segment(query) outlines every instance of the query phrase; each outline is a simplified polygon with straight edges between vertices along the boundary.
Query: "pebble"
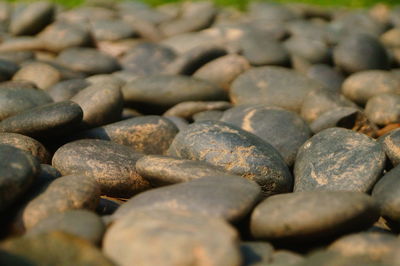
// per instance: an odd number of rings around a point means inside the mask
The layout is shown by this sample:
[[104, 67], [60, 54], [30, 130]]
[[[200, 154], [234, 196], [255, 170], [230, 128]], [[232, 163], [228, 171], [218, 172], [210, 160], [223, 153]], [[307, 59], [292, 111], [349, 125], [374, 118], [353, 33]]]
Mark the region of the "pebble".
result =
[[341, 128], [330, 128], [320, 132], [304, 143], [298, 152], [294, 169], [294, 192], [315, 190], [332, 191], [342, 190], [366, 192], [370, 191], [381, 175], [385, 166], [385, 154], [380, 144], [366, 135]]
[[101, 189], [102, 194], [111, 196], [122, 197], [130, 197], [139, 192], [150, 188], [148, 181], [144, 179], [137, 173], [135, 165], [136, 161], [144, 155], [126, 146], [103, 140], [79, 140], [68, 143], [58, 149], [55, 153], [52, 160], [52, 165], [64, 175], [69, 175], [73, 174], [89, 176], [95, 178]]
[[400, 123], [400, 94], [390, 93], [383, 93], [372, 97], [368, 101], [365, 108], [365, 113], [369, 120], [380, 126], [383, 126], [394, 123]]
[[390, 161], [393, 166], [397, 166], [400, 162], [400, 148], [399, 150], [400, 144], [400, 130], [394, 130], [384, 135], [378, 139], [387, 157]]
[[292, 177], [286, 164], [278, 151], [269, 144], [256, 136], [235, 126], [223, 122], [215, 121], [205, 121], [192, 124], [177, 134], [168, 151], [168, 155], [192, 160], [203, 161], [222, 168], [228, 172], [235, 175], [239, 175], [256, 182], [260, 185], [264, 194], [267, 195], [291, 191], [292, 184]]
[[25, 65], [13, 76], [13, 80], [22, 80], [29, 81], [35, 84], [37, 87], [45, 90], [60, 81], [61, 77], [61, 73], [55, 68], [45, 63], [36, 62]]
[[248, 241], [246, 242], [242, 242], [240, 245], [240, 250], [242, 255], [243, 261], [243, 265], [249, 266], [254, 265], [258, 265], [267, 264], [267, 266], [272, 259], [274, 251], [274, 247], [269, 243], [268, 242], [256, 241]]
[[228, 109], [232, 107], [232, 104], [228, 102], [224, 101], [212, 101], [208, 102], [200, 101], [185, 101], [187, 102], [182, 102], [172, 107], [166, 111], [163, 115], [166, 116], [174, 116], [183, 118], [188, 120], [192, 119], [194, 115], [201, 112], [208, 111], [220, 110], [224, 110]]
[[345, 78], [343, 74], [330, 66], [325, 64], [315, 64], [309, 68], [306, 74], [309, 78], [313, 79], [319, 82], [325, 87], [330, 89], [334, 92], [340, 92], [342, 85], [343, 82]]
[[68, 79], [70, 80], [61, 81], [55, 84], [46, 90], [46, 91], [51, 97], [55, 102], [57, 102], [69, 100], [75, 95], [82, 90], [90, 85], [90, 83], [84, 79]]
[[91, 28], [94, 38], [98, 41], [116, 41], [133, 37], [136, 35], [134, 28], [127, 23], [121, 20], [112, 20], [108, 19], [106, 20], [96, 20], [91, 23]]

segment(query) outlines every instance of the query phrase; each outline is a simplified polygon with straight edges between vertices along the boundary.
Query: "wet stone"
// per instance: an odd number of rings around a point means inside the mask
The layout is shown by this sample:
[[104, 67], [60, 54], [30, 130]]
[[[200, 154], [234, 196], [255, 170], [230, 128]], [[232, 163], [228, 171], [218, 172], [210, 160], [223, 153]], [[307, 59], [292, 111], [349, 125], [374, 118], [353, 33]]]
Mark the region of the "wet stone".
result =
[[309, 127], [305, 121], [297, 114], [277, 107], [258, 105], [244, 105], [242, 106], [234, 107], [224, 112], [221, 121], [232, 124], [256, 135], [273, 146], [282, 156], [289, 166], [293, 165], [298, 150], [303, 143], [311, 137], [311, 132]]
[[370, 98], [368, 101], [365, 108], [365, 112], [367, 116], [370, 120], [378, 125], [383, 126], [394, 123], [400, 123], [400, 94], [390, 93], [383, 93]]
[[1, 249], [13, 254], [21, 257], [27, 261], [32, 262], [32, 264], [22, 264], [25, 265], [55, 265], [66, 266], [72, 264], [78, 266], [110, 266], [114, 265], [109, 259], [104, 256], [100, 250], [99, 250], [89, 242], [81, 238], [62, 232], [51, 232], [29, 237], [25, 237], [10, 239], [1, 244]]
[[361, 105], [365, 105], [369, 99], [377, 95], [384, 93], [393, 93], [400, 94], [400, 80], [392, 73], [388, 71], [376, 70], [370, 70], [368, 71], [361, 71], [351, 75], [344, 81], [342, 89], [342, 93], [348, 98], [353, 101]]
[[213, 110], [224, 110], [228, 109], [232, 107], [232, 104], [228, 102], [224, 101], [219, 101], [201, 102], [203, 101], [193, 102], [190, 101], [186, 102], [182, 102], [174, 106], [168, 110], [162, 115], [167, 116], [174, 116], [181, 117], [185, 119], [191, 119], [196, 113]]
[[145, 180], [137, 173], [135, 165], [136, 161], [144, 155], [128, 147], [108, 141], [100, 140], [78, 140], [67, 144], [58, 149], [54, 155], [52, 163], [54, 167], [60, 171], [63, 175], [76, 174], [80, 174], [88, 176], [93, 176], [101, 187], [102, 194], [119, 197], [130, 197], [137, 193], [150, 188], [149, 182]]
[[62, 213], [68, 210], [83, 209], [87, 209], [91, 210], [95, 209], [98, 203], [100, 195], [100, 189], [94, 178], [80, 175], [66, 175], [55, 180], [46, 188], [44, 192], [40, 194], [28, 203], [24, 209], [22, 215], [23, 224], [28, 230], [37, 225], [42, 221], [52, 215], [58, 213]]
[[394, 130], [384, 135], [378, 139], [388, 159], [389, 159], [393, 166], [397, 166], [400, 162], [400, 148], [399, 150], [400, 144], [400, 130]]
[[29, 81], [35, 84], [39, 88], [43, 89], [47, 89], [61, 80], [61, 73], [55, 68], [45, 63], [35, 62], [23, 66], [13, 77], [13, 80], [22, 80]]
[[82, 90], [90, 85], [90, 83], [84, 79], [67, 79], [69, 80], [61, 81], [59, 82], [50, 87], [47, 91], [47, 92], [55, 102], [57, 102], [69, 100], [75, 95]]
[[385, 154], [380, 144], [366, 135], [341, 128], [331, 128], [320, 132], [307, 141], [299, 150], [296, 160], [294, 171], [295, 178], [294, 191], [327, 190], [341, 190], [367, 192], [371, 190], [373, 186], [380, 177], [385, 165]]
[[127, 23], [121, 20], [96, 20], [91, 23], [91, 29], [93, 34], [96, 41], [115, 41], [132, 37], [136, 35], [135, 31], [133, 27]]
[[76, 103], [69, 101], [63, 101], [65, 102], [52, 103], [34, 108], [20, 113], [5, 119], [0, 122], [0, 132], [17, 133], [32, 137], [45, 138], [49, 138], [67, 134], [72, 130], [77, 128], [81, 123], [83, 114], [82, 109]]
[[55, 231], [61, 231], [81, 238], [91, 242], [94, 244], [99, 244], [105, 231], [105, 227], [100, 217], [94, 213], [90, 211], [81, 209], [83, 210], [70, 210], [52, 215], [45, 219], [41, 221], [27, 232], [27, 236], [32, 236]]
[[186, 182], [196, 179], [208, 176], [215, 176], [226, 175], [227, 173], [221, 169], [210, 164], [204, 162], [189, 160], [178, 159], [176, 158], [164, 156], [151, 155], [149, 156], [145, 156], [139, 159], [136, 164], [137, 171], [140, 175], [151, 183], [154, 187]]
[[230, 98], [233, 103], [238, 105], [243, 104], [264, 104], [277, 106], [292, 111], [298, 112], [302, 105], [303, 101], [311, 90], [320, 88], [322, 86], [314, 81], [292, 70], [286, 68], [271, 66], [264, 67], [253, 68], [240, 75], [233, 83], [230, 92]]
[[169, 119], [158, 116], [142, 116], [129, 119], [99, 127], [79, 133], [79, 138], [90, 138], [107, 140], [130, 147], [137, 152], [142, 152], [148, 154], [165, 154], [178, 131], [178, 129]]
[[3, 212], [15, 202], [27, 191], [34, 181], [40, 170], [39, 162], [32, 156], [28, 153], [8, 145], [0, 144], [0, 200], [0, 211]]
[[192, 160], [203, 161], [222, 168], [232, 174], [239, 175], [256, 182], [261, 186], [262, 190], [265, 195], [287, 192], [291, 190], [292, 182], [292, 177], [287, 166], [278, 151], [269, 144], [258, 137], [233, 125], [217, 121], [194, 122], [185, 129], [179, 132], [169, 148], [168, 155]]
[[6, 144], [25, 151], [29, 153], [33, 156], [37, 158], [41, 163], [46, 163], [50, 162], [51, 157], [49, 152], [43, 144], [36, 140], [27, 136], [19, 134], [11, 133], [0, 133], [0, 144]]
[[286, 194], [275, 195], [268, 198], [255, 207], [251, 217], [251, 231], [254, 237], [258, 239], [265, 239], [284, 242], [311, 242], [362, 229], [371, 225], [379, 218], [379, 210], [373, 199], [369, 196], [363, 193], [357, 192], [335, 191], [312, 191], [308, 192], [301, 192]]

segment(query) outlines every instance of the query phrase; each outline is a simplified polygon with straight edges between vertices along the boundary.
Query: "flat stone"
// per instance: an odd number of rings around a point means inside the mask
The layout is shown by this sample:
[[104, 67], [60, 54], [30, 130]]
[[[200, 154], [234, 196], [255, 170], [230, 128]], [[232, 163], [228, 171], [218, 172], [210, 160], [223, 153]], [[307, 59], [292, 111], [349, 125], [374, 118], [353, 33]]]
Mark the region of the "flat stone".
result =
[[221, 121], [232, 124], [256, 135], [273, 146], [283, 157], [287, 165], [292, 166], [295, 160], [298, 149], [302, 146], [303, 143], [311, 137], [311, 132], [309, 127], [305, 121], [297, 114], [277, 107], [258, 105], [244, 105], [232, 108], [224, 112]]
[[65, 102], [52, 103], [33, 108], [5, 119], [0, 122], [0, 132], [17, 133], [33, 137], [44, 138], [48, 138], [65, 135], [75, 128], [79, 126], [82, 120], [83, 112], [79, 105], [70, 101], [63, 101]]
[[6, 87], [0, 88], [0, 121], [6, 118], [17, 114], [21, 112], [35, 107], [53, 102], [51, 98], [47, 93], [42, 90], [37, 89], [18, 86], [10, 86]]
[[313, 190], [334, 191], [341, 190], [367, 192], [371, 190], [376, 181], [380, 178], [385, 165], [385, 154], [380, 144], [373, 139], [363, 134], [346, 129], [340, 128], [331, 128], [320, 132], [307, 141], [299, 150], [294, 169], [295, 182], [294, 187], [294, 191], [309, 191]]
[[158, 116], [139, 116], [139, 117], [128, 119], [118, 122], [95, 128], [79, 133], [79, 138], [88, 138], [108, 140], [123, 145], [127, 146], [138, 152], [142, 152], [148, 154], [165, 154], [179, 130], [171, 121], [166, 118]]
[[379, 138], [378, 140], [382, 146], [383, 149], [386, 155], [394, 167], [398, 165], [400, 162], [400, 130], [394, 130]]
[[112, 20], [108, 19], [106, 20], [96, 20], [91, 23], [91, 29], [93, 34], [96, 41], [115, 41], [132, 37], [136, 35], [135, 29], [127, 23], [121, 20]]
[[64, 212], [68, 210], [83, 209], [87, 209], [91, 210], [95, 209], [98, 203], [100, 195], [100, 189], [94, 178], [80, 175], [68, 175], [55, 179], [45, 190], [45, 191], [29, 202], [23, 211], [22, 217], [25, 228], [29, 229], [39, 224], [43, 220], [54, 214]]
[[45, 164], [51, 161], [51, 157], [49, 152], [43, 144], [36, 140], [27, 136], [19, 134], [13, 133], [0, 133], [0, 144], [6, 144], [25, 151], [29, 153], [33, 156], [37, 158], [41, 163]]
[[130, 197], [139, 192], [150, 188], [150, 184], [137, 173], [135, 165], [136, 161], [143, 156], [141, 153], [136, 152], [131, 148], [108, 141], [100, 140], [79, 140], [66, 144], [57, 150], [53, 157], [53, 166], [60, 171], [63, 175], [76, 174], [80, 174], [88, 176], [93, 176], [101, 187], [102, 194], [119, 197]]
[[100, 126], [118, 121], [120, 120], [123, 108], [123, 96], [119, 87], [113, 83], [104, 83], [102, 84], [96, 84], [89, 86], [75, 94], [70, 100], [80, 105], [83, 111], [83, 123], [84, 127], [89, 128]]
[[400, 80], [392, 73], [388, 71], [376, 70], [368, 70], [355, 73], [351, 75], [344, 81], [342, 89], [342, 93], [348, 98], [353, 101], [361, 105], [365, 105], [369, 99], [377, 95], [384, 93], [393, 93], [400, 94]]
[[0, 200], [0, 211], [4, 211], [8, 208], [22, 196], [29, 188], [33, 183], [40, 170], [39, 162], [32, 156], [28, 153], [8, 145], [0, 144]]
[[99, 216], [92, 212], [87, 210], [81, 210], [70, 210], [52, 215], [45, 219], [41, 221], [35, 226], [29, 230], [26, 234], [28, 236], [33, 236], [56, 231], [61, 231], [79, 237], [95, 244], [99, 244], [105, 231], [105, 226]]
[[55, 102], [57, 102], [69, 100], [75, 95], [82, 90], [90, 85], [90, 83], [84, 79], [67, 79], [69, 80], [61, 81], [59, 82], [50, 87], [47, 91], [47, 92]]
[[368, 101], [365, 108], [365, 113], [370, 120], [378, 125], [383, 126], [394, 123], [400, 123], [400, 94], [390, 93], [383, 93], [370, 98]]
[[106, 255], [121, 266], [127, 266], [133, 263], [141, 265], [163, 265], [167, 266], [178, 265], [188, 265], [193, 264], [201, 266], [214, 265], [239, 266], [241, 262], [241, 258], [239, 248], [237, 243], [238, 239], [237, 232], [222, 220], [191, 213], [190, 214], [160, 210], [155, 211], [141, 211], [132, 213], [114, 223], [107, 231], [104, 239], [103, 250]]
[[186, 101], [188, 102], [183, 102], [179, 103], [166, 111], [163, 115], [166, 116], [172, 116], [181, 117], [185, 119], [192, 119], [193, 116], [197, 113], [205, 111], [216, 110], [224, 110], [228, 109], [232, 107], [232, 104], [228, 102], [224, 101], [212, 101], [208, 102], [200, 101]]
[[252, 68], [239, 76], [233, 83], [230, 92], [230, 98], [233, 103], [238, 105], [243, 104], [264, 104], [277, 106], [292, 111], [299, 112], [304, 100], [309, 92], [314, 89], [319, 89], [322, 85], [292, 70], [285, 68], [273, 66], [266, 66], [264, 67]]
[[78, 266], [110, 266], [115, 265], [110, 260], [103, 255], [101, 251], [91, 244], [90, 242], [63, 232], [51, 232], [29, 237], [25, 237], [10, 239], [1, 244], [1, 248], [14, 255], [20, 256], [33, 264], [22, 264], [25, 265], [55, 265], [66, 266], [72, 264]]
[[258, 239], [265, 239], [289, 242], [310, 242], [362, 229], [371, 225], [379, 218], [379, 210], [373, 199], [364, 193], [357, 192], [335, 191], [310, 191], [275, 195], [268, 198], [256, 206], [252, 214], [250, 227], [253, 236]]
[[176, 158], [164, 156], [151, 155], [149, 156], [144, 156], [137, 161], [136, 166], [138, 173], [152, 184], [152, 186], [161, 186], [185, 182], [200, 178], [207, 176], [215, 176], [226, 175], [227, 173], [221, 169], [210, 164], [204, 162], [189, 160], [178, 159]]
[[222, 168], [228, 172], [235, 175], [239, 175], [256, 182], [261, 186], [262, 190], [265, 195], [287, 192], [291, 189], [292, 183], [292, 177], [287, 166], [278, 151], [269, 144], [256, 136], [235, 126], [223, 122], [215, 121], [204, 121], [195, 123], [190, 125], [185, 129], [179, 132], [170, 146], [168, 153], [171, 156], [192, 160], [203, 161]]

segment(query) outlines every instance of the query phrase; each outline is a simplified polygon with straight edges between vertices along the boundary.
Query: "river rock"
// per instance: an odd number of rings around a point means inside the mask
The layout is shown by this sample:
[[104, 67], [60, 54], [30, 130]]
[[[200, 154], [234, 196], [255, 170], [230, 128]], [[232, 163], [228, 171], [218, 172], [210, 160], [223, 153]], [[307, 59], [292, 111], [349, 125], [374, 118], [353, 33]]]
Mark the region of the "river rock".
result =
[[400, 144], [400, 130], [394, 130], [379, 138], [378, 140], [381, 144], [384, 151], [386, 155], [394, 167], [398, 165], [400, 162], [400, 148], [399, 150]]
[[61, 81], [59, 82], [50, 87], [47, 91], [47, 92], [55, 102], [70, 100], [72, 97], [82, 90], [90, 85], [90, 83], [84, 79], [67, 79], [69, 80]]
[[162, 115], [167, 116], [172, 116], [181, 117], [185, 119], [192, 119], [193, 116], [198, 113], [206, 111], [217, 110], [224, 110], [228, 109], [233, 106], [228, 102], [224, 101], [212, 101], [208, 102], [200, 101], [192, 102], [194, 101], [189, 101], [185, 102], [182, 102], [174, 106], [168, 110]]
[[256, 265], [269, 264], [272, 259], [274, 250], [274, 248], [271, 244], [267, 242], [255, 241], [248, 241], [240, 243], [240, 247], [241, 252], [243, 259], [243, 265], [248, 266]]
[[38, 87], [42, 89], [47, 89], [61, 80], [61, 73], [55, 68], [45, 63], [36, 62], [34, 63], [30, 63], [24, 66], [13, 76], [13, 80], [24, 80], [29, 81], [33, 83]]
[[390, 93], [383, 93], [370, 98], [368, 101], [365, 108], [365, 112], [369, 120], [370, 120], [378, 125], [383, 126], [394, 123], [400, 123], [400, 94]]

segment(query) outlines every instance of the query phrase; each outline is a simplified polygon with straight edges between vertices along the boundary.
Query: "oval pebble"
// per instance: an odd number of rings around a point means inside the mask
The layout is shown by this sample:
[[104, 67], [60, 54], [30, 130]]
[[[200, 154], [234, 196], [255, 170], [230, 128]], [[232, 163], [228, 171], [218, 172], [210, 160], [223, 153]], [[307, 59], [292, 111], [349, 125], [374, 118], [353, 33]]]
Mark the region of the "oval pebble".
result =
[[378, 140], [381, 144], [384, 151], [387, 157], [395, 168], [400, 162], [400, 130], [394, 130], [379, 138]]
[[400, 123], [400, 94], [390, 93], [383, 93], [375, 96], [369, 99], [366, 105], [365, 110], [365, 114], [367, 115], [368, 119], [380, 126], [383, 126], [394, 123]]

